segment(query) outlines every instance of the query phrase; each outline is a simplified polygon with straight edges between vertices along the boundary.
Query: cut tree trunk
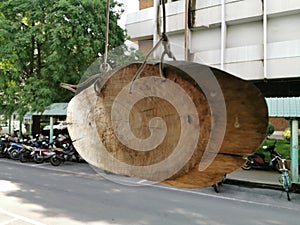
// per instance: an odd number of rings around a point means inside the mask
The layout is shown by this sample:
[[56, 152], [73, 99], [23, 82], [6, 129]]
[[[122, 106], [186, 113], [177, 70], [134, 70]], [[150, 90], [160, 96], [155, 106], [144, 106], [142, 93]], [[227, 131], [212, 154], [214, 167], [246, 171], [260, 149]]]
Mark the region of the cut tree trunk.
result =
[[158, 64], [147, 64], [138, 78], [134, 80], [135, 75], [141, 64], [137, 63], [128, 65], [101, 75], [95, 83], [83, 90], [70, 101], [68, 108], [67, 120], [69, 124], [68, 130], [77, 150], [86, 161], [104, 170], [119, 174], [136, 177], [180, 187], [207, 187], [223, 179], [225, 173], [229, 173], [241, 167], [245, 161], [242, 157], [254, 153], [266, 136], [266, 132], [268, 121], [268, 112], [264, 97], [254, 85], [218, 69], [199, 64], [176, 61], [164, 64], [162, 76]]

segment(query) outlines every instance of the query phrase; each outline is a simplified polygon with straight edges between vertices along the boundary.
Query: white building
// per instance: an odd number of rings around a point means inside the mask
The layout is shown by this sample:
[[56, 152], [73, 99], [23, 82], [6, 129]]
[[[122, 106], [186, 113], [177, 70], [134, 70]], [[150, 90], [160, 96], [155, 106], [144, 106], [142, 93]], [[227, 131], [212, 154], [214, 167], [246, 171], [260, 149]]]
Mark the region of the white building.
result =
[[[167, 34], [170, 40], [172, 49], [177, 59], [185, 59], [210, 65], [224, 70], [244, 79], [253, 81], [263, 92], [267, 96], [300, 96], [300, 0], [176, 0], [168, 0], [166, 5], [167, 23]], [[146, 52], [159, 40], [157, 25], [158, 0], [140, 0], [140, 10], [127, 16], [126, 28], [131, 40], [137, 42], [142, 50]]]

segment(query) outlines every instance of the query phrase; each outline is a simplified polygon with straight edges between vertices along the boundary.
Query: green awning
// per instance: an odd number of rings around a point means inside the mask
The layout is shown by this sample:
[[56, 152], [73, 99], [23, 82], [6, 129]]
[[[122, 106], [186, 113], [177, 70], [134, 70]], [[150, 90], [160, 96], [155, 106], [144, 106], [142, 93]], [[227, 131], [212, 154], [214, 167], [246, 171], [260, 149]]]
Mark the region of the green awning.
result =
[[286, 98], [266, 98], [266, 100], [268, 107], [268, 111], [269, 117], [285, 117], [289, 118], [294, 117], [299, 117], [300, 119], [300, 97], [290, 97]]
[[33, 113], [32, 115], [36, 115], [53, 116], [65, 116], [67, 115], [67, 111], [68, 103], [54, 103], [44, 109], [44, 111], [40, 112]]

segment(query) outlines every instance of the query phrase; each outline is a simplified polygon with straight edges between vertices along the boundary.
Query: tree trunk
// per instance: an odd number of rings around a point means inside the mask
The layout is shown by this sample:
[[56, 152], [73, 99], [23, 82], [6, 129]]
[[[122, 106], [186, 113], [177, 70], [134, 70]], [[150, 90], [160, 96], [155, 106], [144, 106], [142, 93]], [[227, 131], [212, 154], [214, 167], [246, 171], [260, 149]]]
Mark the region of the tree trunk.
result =
[[244, 162], [243, 156], [252, 154], [259, 146], [265, 137], [268, 121], [268, 113], [265, 101], [259, 90], [249, 82], [240, 79], [220, 70], [200, 64], [176, 61], [171, 63], [164, 64], [163, 75], [166, 79], [161, 77], [158, 64], [147, 64], [138, 78], [132, 83], [133, 78], [141, 64], [131, 64], [102, 75], [95, 84], [87, 88], [74, 97], [69, 104], [67, 118], [69, 125], [69, 132], [79, 154], [90, 163], [102, 169], [116, 173], [168, 184], [179, 187], [204, 187], [212, 185], [223, 178], [225, 173], [229, 173], [241, 167]]

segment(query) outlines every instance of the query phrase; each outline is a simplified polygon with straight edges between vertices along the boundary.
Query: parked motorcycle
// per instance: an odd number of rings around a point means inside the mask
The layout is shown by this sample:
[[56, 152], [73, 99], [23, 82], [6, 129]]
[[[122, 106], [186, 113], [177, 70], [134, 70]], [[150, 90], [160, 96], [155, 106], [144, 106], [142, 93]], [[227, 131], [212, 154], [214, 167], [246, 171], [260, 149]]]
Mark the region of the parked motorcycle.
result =
[[31, 161], [33, 161], [33, 157], [34, 147], [29, 146], [25, 145], [23, 145], [23, 149], [20, 150], [19, 155], [19, 160], [23, 163]]
[[34, 162], [38, 163], [38, 164], [42, 163], [46, 161], [49, 161], [54, 154], [55, 154], [52, 150], [48, 149], [35, 149], [33, 153], [32, 154]]
[[58, 166], [66, 161], [71, 161], [75, 158], [78, 163], [80, 161], [80, 157], [78, 153], [75, 149], [72, 143], [62, 144], [63, 149], [55, 149], [53, 150], [54, 154], [53, 155], [50, 159], [50, 163], [54, 166]]
[[20, 159], [19, 158], [20, 152], [23, 148], [24, 147], [20, 144], [16, 143], [10, 143], [10, 144], [7, 150], [10, 158], [16, 160]]
[[8, 150], [9, 144], [9, 142], [7, 140], [3, 139], [2, 139], [0, 143], [0, 158], [9, 158], [9, 154], [7, 150]]
[[265, 159], [265, 155], [262, 153], [255, 153], [252, 155], [247, 157], [247, 161], [245, 163], [242, 167], [242, 169], [246, 170], [255, 169], [270, 170], [274, 170], [278, 171], [278, 163], [277, 156], [282, 156], [275, 150], [275, 146], [276, 142], [272, 145], [268, 146], [263, 146], [263, 149], [270, 153], [270, 160], [268, 163]]

